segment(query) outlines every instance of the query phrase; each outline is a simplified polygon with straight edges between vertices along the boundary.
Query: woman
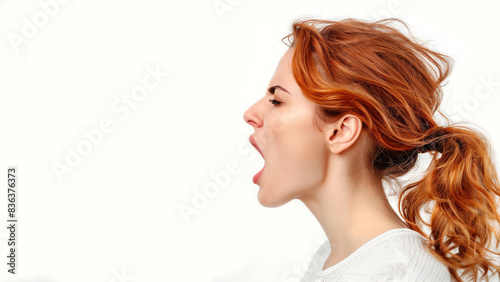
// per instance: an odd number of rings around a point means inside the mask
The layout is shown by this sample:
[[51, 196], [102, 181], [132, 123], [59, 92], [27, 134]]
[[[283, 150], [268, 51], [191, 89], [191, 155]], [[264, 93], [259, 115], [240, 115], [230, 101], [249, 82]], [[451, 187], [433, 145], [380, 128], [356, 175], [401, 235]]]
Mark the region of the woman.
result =
[[[249, 140], [265, 159], [264, 168], [252, 179], [259, 187], [258, 200], [265, 207], [278, 207], [296, 198], [302, 201], [317, 219], [329, 239], [315, 254], [303, 281], [453, 281], [473, 281], [500, 272], [500, 264], [489, 255], [497, 253], [489, 249], [493, 239], [500, 240], [495, 224], [500, 223], [497, 200], [500, 190], [495, 168], [490, 158], [489, 146], [484, 136], [468, 128], [454, 125], [439, 126], [433, 118], [442, 100], [441, 84], [451, 71], [452, 59], [425, 47], [393, 27], [390, 23], [405, 23], [396, 19], [387, 19], [372, 23], [354, 19], [337, 20], [295, 20], [292, 33], [283, 38], [294, 38], [278, 65], [266, 94], [244, 113], [244, 120], [256, 130]], [[414, 167], [419, 153], [429, 153], [432, 157], [428, 170], [419, 180], [402, 188], [399, 197], [399, 211], [404, 221], [391, 208], [383, 188], [383, 182], [396, 183], [396, 178], [407, 173]], [[430, 222], [425, 222], [419, 215], [427, 210], [430, 214]], [[427, 223], [431, 230], [429, 236], [420, 228]]]

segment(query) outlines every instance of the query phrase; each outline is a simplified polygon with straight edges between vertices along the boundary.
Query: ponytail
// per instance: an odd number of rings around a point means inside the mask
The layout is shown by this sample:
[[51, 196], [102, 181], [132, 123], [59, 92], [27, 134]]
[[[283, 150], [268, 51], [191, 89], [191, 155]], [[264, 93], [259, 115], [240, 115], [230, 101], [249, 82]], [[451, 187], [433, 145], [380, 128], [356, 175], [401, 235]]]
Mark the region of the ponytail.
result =
[[[500, 194], [500, 188], [496, 172], [490, 157], [490, 149], [485, 137], [479, 133], [463, 127], [453, 126], [433, 129], [426, 142], [417, 150], [422, 153], [429, 151], [432, 155], [431, 164], [422, 179], [405, 187], [399, 197], [400, 212], [410, 228], [420, 233], [429, 239], [428, 247], [433, 255], [447, 266], [453, 278], [460, 281], [457, 269], [464, 269], [461, 278], [473, 278], [476, 282], [478, 278], [477, 269], [482, 269], [483, 273], [482, 278], [487, 275], [489, 270], [498, 273], [500, 279], [500, 266], [494, 264], [488, 260], [489, 252], [496, 255], [500, 254], [488, 249], [494, 234], [497, 248], [500, 240], [500, 234], [493, 224], [500, 223], [497, 198]], [[434, 206], [430, 215], [430, 225], [424, 222], [419, 213], [422, 207], [433, 202]], [[429, 238], [419, 227], [418, 222], [422, 222], [432, 229]]]
[[[352, 19], [337, 21], [313, 19], [293, 22], [292, 33], [282, 39], [293, 37], [290, 47], [294, 47], [292, 70], [296, 81], [305, 97], [317, 105], [317, 116], [325, 121], [347, 113], [354, 114], [361, 119], [375, 146], [370, 165], [375, 176], [381, 179], [396, 178], [407, 173], [414, 167], [420, 153], [428, 152], [433, 156], [430, 166], [421, 180], [404, 187], [399, 196], [399, 211], [409, 228], [418, 232], [427, 238], [429, 251], [448, 268], [452, 277], [458, 281], [469, 278], [477, 280], [482, 271], [482, 277], [487, 276], [489, 271], [500, 274], [499, 263], [492, 260], [490, 254], [500, 254], [489, 249], [494, 238], [498, 249], [500, 238], [499, 230], [495, 225], [500, 223], [497, 198], [500, 194], [500, 188], [495, 168], [490, 157], [490, 148], [484, 136], [474, 130], [458, 126], [439, 127], [433, 118], [442, 100], [442, 84], [450, 73], [453, 61], [451, 57], [432, 50], [413, 40], [391, 25], [399, 23], [408, 28], [400, 19], [386, 19], [375, 22], [368, 22]], [[420, 213], [423, 208], [427, 209], [431, 205], [430, 224], [421, 219]], [[420, 228], [421, 223], [430, 227], [431, 231], [428, 237]]]

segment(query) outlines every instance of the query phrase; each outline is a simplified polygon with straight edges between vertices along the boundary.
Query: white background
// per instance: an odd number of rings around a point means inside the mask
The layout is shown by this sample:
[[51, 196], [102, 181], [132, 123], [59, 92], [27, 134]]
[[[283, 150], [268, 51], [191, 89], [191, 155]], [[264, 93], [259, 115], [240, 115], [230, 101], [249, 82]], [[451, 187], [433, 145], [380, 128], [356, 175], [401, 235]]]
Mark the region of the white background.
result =
[[[431, 41], [430, 46], [453, 57], [456, 63], [445, 92], [442, 109], [457, 121], [474, 122], [490, 138], [496, 161], [499, 157], [500, 83], [499, 1], [479, 1], [458, 4], [454, 1], [395, 0], [373, 1], [288, 1], [238, 0], [172, 1], [158, 0], [136, 1], [95, 1], [69, 0], [65, 2], [2, 0], [0, 6], [0, 158], [1, 181], [0, 204], [1, 226], [7, 226], [7, 166], [18, 167], [18, 244], [16, 277], [7, 273], [7, 228], [0, 228], [0, 281], [202, 281], [298, 281], [312, 253], [326, 237], [316, 220], [303, 204], [296, 200], [278, 208], [263, 208], [257, 201], [258, 186], [252, 183], [252, 177], [265, 163], [247, 141], [254, 129], [243, 121], [243, 112], [262, 96], [281, 56], [288, 48], [280, 39], [288, 34], [293, 20], [300, 17], [380, 19], [389, 16], [403, 18], [418, 38]], [[123, 98], [129, 97], [148, 77], [147, 67], [167, 74], [125, 114]], [[91, 146], [84, 132], [95, 132], [106, 120], [112, 128]], [[67, 158], [73, 161], [59, 179], [53, 164], [68, 165]], [[200, 205], [194, 214], [183, 216], [180, 207], [195, 209], [193, 200]], [[200, 195], [207, 187], [217, 188], [204, 203]], [[228, 183], [216, 183], [212, 175], [228, 175]], [[78, 159], [70, 154], [78, 148], [88, 154]], [[487, 93], [481, 80], [493, 81]], [[231, 7], [224, 11], [217, 10], [214, 5]], [[477, 96], [475, 90], [482, 87], [483, 96]]]

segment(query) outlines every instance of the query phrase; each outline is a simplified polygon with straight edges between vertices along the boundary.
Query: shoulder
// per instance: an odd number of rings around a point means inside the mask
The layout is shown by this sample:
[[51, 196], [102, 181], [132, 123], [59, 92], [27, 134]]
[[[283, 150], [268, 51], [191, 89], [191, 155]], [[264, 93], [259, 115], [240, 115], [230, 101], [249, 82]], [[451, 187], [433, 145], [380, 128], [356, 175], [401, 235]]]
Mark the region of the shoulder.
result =
[[451, 281], [448, 269], [430, 253], [425, 245], [426, 238], [419, 233], [409, 229], [393, 229], [376, 238], [364, 247], [362, 251], [343, 264], [339, 265], [339, 273], [343, 278], [350, 279], [360, 279], [364, 281], [406, 281], [404, 282], [419, 281], [440, 282]]
[[377, 252], [374, 256], [382, 260], [385, 256], [387, 264], [383, 276], [394, 279], [386, 281], [452, 281], [447, 267], [432, 255], [426, 245], [427, 239], [419, 233], [410, 229], [397, 229], [388, 233], [375, 248]]
[[324, 281], [375, 281], [379, 282], [386, 281], [397, 281], [414, 282], [418, 281], [435, 282], [448, 282], [452, 281], [451, 277], [446, 266], [444, 265], [432, 255], [425, 245], [427, 239], [419, 233], [410, 229], [402, 228], [388, 231], [369, 241], [344, 260], [325, 270], [320, 270], [330, 251], [330, 246], [328, 241], [324, 242], [314, 253], [308, 272], [309, 275], [307, 279], [300, 281], [316, 281], [320, 279]]

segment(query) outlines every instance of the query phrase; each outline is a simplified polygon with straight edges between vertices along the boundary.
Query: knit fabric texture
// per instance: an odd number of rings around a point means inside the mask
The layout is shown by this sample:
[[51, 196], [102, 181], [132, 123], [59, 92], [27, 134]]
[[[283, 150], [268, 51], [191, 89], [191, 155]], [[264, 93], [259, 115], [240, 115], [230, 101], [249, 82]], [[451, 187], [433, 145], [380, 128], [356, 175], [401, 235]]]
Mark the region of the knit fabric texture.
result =
[[427, 239], [416, 231], [406, 228], [399, 228], [389, 230], [370, 240], [340, 262], [322, 271], [325, 262], [330, 253], [331, 249], [328, 239], [315, 251], [307, 270], [300, 282], [361, 281], [404, 281], [449, 282], [453, 281], [446, 266], [432, 256], [423, 244]]

